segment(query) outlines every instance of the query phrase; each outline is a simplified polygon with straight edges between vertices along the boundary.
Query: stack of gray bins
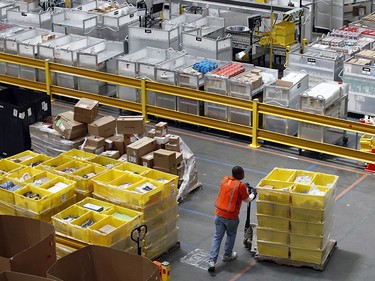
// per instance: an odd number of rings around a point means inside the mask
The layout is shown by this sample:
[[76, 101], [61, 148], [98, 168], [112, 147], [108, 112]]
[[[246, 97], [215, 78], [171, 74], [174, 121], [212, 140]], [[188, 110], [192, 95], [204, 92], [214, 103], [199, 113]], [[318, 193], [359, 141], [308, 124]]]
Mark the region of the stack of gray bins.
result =
[[[372, 116], [375, 115], [375, 66], [374, 64], [375, 58], [373, 55], [372, 57], [362, 54], [365, 52], [360, 52], [353, 58], [349, 59], [344, 62], [344, 66], [343, 79], [344, 82], [350, 84], [348, 111], [353, 113], [364, 114]], [[375, 51], [372, 51], [374, 55]]]
[[[55, 48], [54, 55], [55, 55], [54, 59], [56, 63], [58, 63], [70, 66], [78, 66], [78, 57], [77, 53], [81, 50], [105, 41], [97, 38], [89, 37], [73, 37], [73, 36], [69, 38], [73, 40], [72, 41], [64, 45]], [[63, 73], [56, 73], [56, 84], [63, 87], [67, 88], [76, 89], [78, 88], [78, 80], [77, 76], [67, 74]]]
[[98, 17], [93, 14], [88, 14], [88, 13], [75, 10], [64, 9], [60, 9], [60, 10], [52, 15], [52, 27], [53, 31], [68, 34], [73, 34], [85, 36], [89, 36], [98, 37], [98, 30], [99, 26], [98, 21]]
[[[155, 80], [158, 82], [171, 85], [178, 85], [178, 70], [183, 69], [190, 66], [199, 61], [203, 60], [205, 58], [194, 57], [196, 56], [185, 55], [158, 65], [156, 68]], [[156, 93], [156, 106], [164, 108], [173, 110], [177, 110], [177, 106], [179, 100], [184, 98], [161, 93]]]
[[[183, 52], [175, 51], [172, 49], [162, 49], [147, 47], [135, 52], [117, 58], [117, 74], [121, 76], [136, 78], [147, 79], [154, 81], [155, 79], [155, 69], [158, 64], [183, 56], [187, 53]], [[118, 96], [120, 99], [134, 102], [141, 102], [141, 92], [137, 89], [125, 86], [118, 86]], [[155, 105], [155, 92], [148, 91], [147, 95], [148, 105]]]
[[[207, 16], [190, 23], [189, 26], [185, 28], [181, 35], [182, 48], [191, 55], [205, 57], [211, 59], [232, 61], [232, 42], [230, 37], [224, 37], [224, 19], [210, 16]], [[195, 26], [195, 28], [191, 27]]]
[[25, 6], [31, 10], [24, 10], [20, 8], [24, 6], [17, 6], [6, 11], [6, 18], [8, 23], [11, 23], [29, 27], [43, 28], [47, 29], [51, 29], [51, 25], [52, 11], [48, 10], [44, 11], [34, 1], [29, 4], [35, 4], [35, 7], [31, 6], [32, 5]]
[[[240, 75], [244, 72], [251, 71], [249, 70], [255, 66], [251, 65], [248, 65], [237, 63], [233, 64], [228, 62], [223, 65], [218, 63], [218, 69], [215, 70], [204, 75], [204, 91], [215, 93], [220, 95], [229, 96], [229, 89], [230, 79]], [[228, 106], [209, 102], [204, 102], [204, 113], [206, 117], [227, 121], [228, 119]], [[220, 67], [229, 67], [232, 65], [241, 65], [244, 71], [235, 76], [231, 77], [224, 75], [219, 75], [215, 73]]]
[[[4, 38], [5, 43], [4, 48], [4, 52], [9, 54], [18, 55], [18, 47], [19, 43], [33, 38], [51, 33], [52, 32], [48, 30], [38, 29], [27, 29], [17, 33]], [[4, 63], [6, 64], [0, 64], [0, 73], [15, 77], [19, 77], [19, 65], [8, 63]]]
[[[1, 24], [1, 25], [3, 29], [1, 30], [0, 31], [0, 50], [1, 52], [5, 52], [5, 39], [9, 37], [16, 34], [21, 33], [24, 31], [24, 28], [8, 24]], [[5, 74], [6, 68], [6, 63], [4, 62], [0, 62], [0, 74]]]
[[144, 48], [145, 46], [149, 47], [166, 49], [171, 48], [175, 50], [179, 50], [179, 26], [172, 27], [165, 29], [149, 28], [139, 27], [139, 23], [134, 23], [128, 27], [128, 43], [129, 53], [133, 53]]
[[[292, 109], [299, 109], [300, 103], [300, 94], [308, 89], [308, 75], [305, 71], [295, 72], [286, 69], [284, 72], [284, 76], [281, 80], [277, 80], [274, 84], [265, 86], [263, 97], [263, 102], [267, 104], [284, 107]], [[263, 125], [265, 129], [282, 134], [292, 135], [296, 135], [298, 131], [298, 121], [270, 115], [263, 115]]]
[[5, 19], [6, 17], [6, 12], [7, 10], [12, 8], [15, 7], [15, 3], [13, 2], [4, 1], [0, 1], [0, 19]]
[[[229, 95], [236, 98], [247, 100], [251, 100], [255, 97], [261, 96], [264, 91], [264, 87], [273, 83], [278, 77], [278, 70], [260, 67], [255, 67], [254, 70], [260, 71], [260, 75], [262, 78], [262, 83], [260, 86], [256, 85], [251, 81], [245, 81], [248, 79], [242, 79], [246, 76], [246, 72], [229, 79]], [[251, 111], [243, 109], [232, 107], [228, 107], [228, 121], [234, 123], [246, 125], [248, 126], [251, 125], [252, 115]]]
[[[124, 52], [124, 45], [122, 42], [108, 41], [102, 41], [85, 49], [81, 49], [78, 53], [78, 67], [109, 73], [116, 74], [117, 71], [116, 66], [116, 57], [122, 55]], [[92, 93], [109, 96], [116, 96], [116, 86], [100, 81], [84, 78], [79, 78], [79, 90]]]
[[339, 76], [342, 71], [345, 58], [342, 53], [335, 53], [323, 51], [306, 51], [303, 55], [298, 51], [289, 53], [288, 68], [292, 71], [299, 71], [306, 70], [309, 75], [309, 86], [315, 86], [325, 80], [337, 81], [341, 81], [341, 78]]
[[[309, 89], [300, 95], [300, 105], [299, 109], [304, 112], [338, 118], [346, 118], [347, 112], [347, 106], [349, 89], [349, 85], [338, 82], [330, 81], [325, 81], [312, 88]], [[327, 143], [336, 143], [338, 139], [337, 136], [338, 130], [340, 134], [339, 138], [343, 137], [347, 131], [331, 129], [323, 126], [303, 122], [299, 122], [298, 131], [298, 137], [304, 139]]]
[[[47, 44], [55, 38], [59, 38], [65, 36], [65, 34], [48, 31], [44, 34], [31, 38], [22, 41], [18, 43], [18, 55], [25, 57], [32, 58], [38, 58], [38, 44]], [[19, 78], [34, 81], [38, 81], [38, 69], [30, 67], [19, 65]]]
[[[77, 35], [67, 35], [54, 39], [47, 42], [43, 42], [37, 45], [38, 51], [37, 50], [38, 56], [38, 58], [42, 60], [47, 60], [47, 59], [51, 62], [55, 62], [55, 56], [56, 58], [55, 52], [59, 53], [59, 49], [63, 46], [70, 43], [85, 39], [85, 37]], [[45, 75], [45, 71], [40, 69], [38, 71], [38, 81], [42, 82], [46, 82]], [[51, 76], [51, 81], [53, 85], [56, 85], [56, 73], [52, 71]]]

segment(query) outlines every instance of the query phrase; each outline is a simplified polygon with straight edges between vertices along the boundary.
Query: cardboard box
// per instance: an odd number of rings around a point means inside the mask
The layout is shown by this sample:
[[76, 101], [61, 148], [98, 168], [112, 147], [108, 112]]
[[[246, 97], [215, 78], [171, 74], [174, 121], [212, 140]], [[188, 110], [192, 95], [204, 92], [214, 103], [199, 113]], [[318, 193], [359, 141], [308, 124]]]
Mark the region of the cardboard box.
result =
[[168, 124], [165, 122], [160, 122], [155, 125], [155, 136], [160, 137], [161, 137], [165, 136], [168, 132]]
[[81, 98], [76, 104], [74, 107], [74, 120], [85, 123], [91, 123], [95, 120], [98, 115], [99, 102], [94, 100], [83, 98]]
[[87, 152], [99, 155], [103, 152], [104, 152], [104, 146], [98, 148], [93, 146], [87, 146], [87, 145], [83, 147], [83, 149], [86, 153]]
[[104, 147], [105, 143], [105, 138], [98, 136], [89, 136], [87, 137], [86, 138], [86, 145], [89, 146], [97, 148]]
[[181, 150], [180, 148], [180, 144], [172, 144], [168, 143], [166, 144], [165, 145], [165, 149], [168, 150], [174, 151], [176, 152], [180, 152]]
[[161, 171], [167, 173], [177, 175], [177, 167], [175, 167], [167, 169], [163, 167], [159, 167], [154, 165], [153, 168], [153, 169]]
[[155, 136], [154, 139], [156, 140], [157, 144], [165, 144], [169, 142], [169, 136], [168, 135], [161, 137]]
[[123, 135], [124, 136], [125, 148], [130, 144], [133, 143], [139, 139], [134, 135], [133, 134], [125, 135], [127, 134]]
[[56, 259], [55, 231], [53, 226], [46, 222], [23, 217], [2, 215], [0, 217], [0, 226], [1, 230], [0, 235], [0, 271], [13, 271], [35, 275], [44, 277], [49, 267], [50, 267], [55, 263]]
[[141, 165], [147, 167], [152, 168], [154, 164], [154, 157], [153, 152], [150, 153], [145, 155], [141, 157]]
[[154, 138], [156, 133], [155, 129], [152, 129], [148, 131], [146, 135], [147, 137]]
[[58, 260], [48, 271], [47, 276], [55, 280], [66, 281], [122, 281], [126, 280], [137, 281], [160, 281], [159, 274], [159, 268], [148, 259], [144, 257], [132, 254], [119, 250], [107, 247], [103, 247], [91, 245], [78, 250]]
[[87, 131], [87, 125], [83, 123], [74, 120], [74, 113], [71, 111], [67, 111], [56, 116], [56, 117], [53, 124], [53, 128], [63, 136], [67, 139], [70, 140], [85, 136]]
[[113, 136], [108, 138], [105, 140], [112, 141], [112, 147], [111, 149], [120, 151], [119, 152], [122, 156], [125, 152], [126, 147], [125, 146], [124, 136]]
[[176, 175], [180, 176], [178, 177], [181, 178], [182, 178], [184, 173], [185, 167], [185, 166], [181, 164], [177, 166], [177, 171]]
[[183, 154], [179, 152], [177, 152], [176, 155], [176, 161], [177, 165], [181, 163], [183, 160]]
[[290, 88], [293, 86], [293, 82], [281, 80], [282, 79], [278, 79], [278, 81], [277, 79], [275, 85], [278, 86]]
[[120, 157], [120, 155], [119, 151], [115, 150], [108, 150], [106, 151], [101, 153], [100, 155], [103, 156], [108, 157], [114, 159], [119, 159]]
[[255, 74], [260, 75], [260, 73], [263, 71], [261, 69], [255, 68], [251, 70], [251, 73]]
[[176, 157], [176, 152], [172, 151], [164, 150], [165, 149], [160, 149], [154, 152], [154, 166], [160, 167], [165, 169], [170, 170], [174, 168], [177, 168]]
[[108, 139], [105, 139], [105, 143], [104, 148], [106, 150], [112, 150], [113, 146], [113, 141]]
[[123, 154], [118, 160], [122, 162], [127, 162], [127, 154]]
[[119, 116], [117, 119], [117, 133], [120, 134], [143, 134], [144, 132], [144, 120], [143, 116]]
[[366, 6], [360, 5], [356, 6], [353, 6], [352, 15], [354, 16], [358, 16], [362, 17], [366, 15]]
[[169, 138], [169, 143], [172, 144], [180, 144], [180, 137], [176, 135], [170, 135]]
[[134, 163], [137, 164], [141, 164], [141, 157], [155, 150], [156, 142], [153, 138], [144, 137], [127, 146], [126, 151], [126, 153], [128, 157], [128, 162]]
[[5, 272], [0, 273], [0, 281], [51, 281], [54, 279], [49, 279], [41, 277], [22, 273], [5, 271]]
[[88, 125], [88, 131], [90, 135], [94, 135], [99, 136], [106, 138], [111, 136], [115, 134], [116, 130], [116, 120], [114, 117], [110, 116], [106, 116], [96, 120]]

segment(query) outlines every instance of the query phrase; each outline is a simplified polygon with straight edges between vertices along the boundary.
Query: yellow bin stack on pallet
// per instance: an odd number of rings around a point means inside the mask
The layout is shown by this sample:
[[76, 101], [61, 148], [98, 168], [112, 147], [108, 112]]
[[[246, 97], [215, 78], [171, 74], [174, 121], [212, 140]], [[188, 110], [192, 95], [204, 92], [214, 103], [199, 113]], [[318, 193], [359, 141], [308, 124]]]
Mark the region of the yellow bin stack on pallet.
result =
[[[177, 176], [165, 173], [130, 163], [123, 163], [98, 176], [93, 178], [94, 188], [94, 197], [111, 203], [138, 211], [143, 214], [142, 224], [146, 224], [148, 228], [148, 232], [145, 238], [143, 246], [143, 254], [149, 258], [153, 258], [165, 252], [177, 243], [178, 239], [178, 229], [177, 225], [178, 217], [178, 206], [176, 201], [178, 178]], [[153, 189], [144, 192], [140, 192], [141, 186], [145, 187], [149, 186]]]
[[258, 253], [264, 256], [286, 258], [297, 261], [321, 264], [329, 241], [332, 228], [334, 213], [334, 197], [338, 176], [306, 171], [275, 168], [258, 185], [259, 198], [257, 202], [257, 208], [258, 226], [257, 231]]

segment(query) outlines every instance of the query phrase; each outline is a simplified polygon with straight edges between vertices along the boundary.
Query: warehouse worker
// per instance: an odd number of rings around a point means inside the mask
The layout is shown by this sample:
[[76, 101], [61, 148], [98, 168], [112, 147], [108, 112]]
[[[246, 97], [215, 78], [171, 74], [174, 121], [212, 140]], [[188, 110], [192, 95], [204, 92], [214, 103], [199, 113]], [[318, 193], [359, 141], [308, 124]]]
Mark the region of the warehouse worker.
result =
[[215, 233], [212, 242], [212, 246], [209, 258], [209, 266], [208, 271], [215, 271], [215, 265], [217, 261], [221, 243], [225, 233], [227, 234], [225, 245], [225, 252], [223, 258], [223, 262], [228, 262], [237, 258], [238, 257], [237, 253], [233, 251], [237, 230], [239, 223], [239, 214], [242, 202], [243, 201], [248, 203], [256, 197], [255, 191], [249, 195], [245, 184], [241, 181], [244, 177], [244, 172], [243, 168], [239, 166], [235, 166], [232, 170], [232, 177], [228, 176], [224, 177], [221, 183], [220, 189], [215, 202], [216, 209], [215, 224]]

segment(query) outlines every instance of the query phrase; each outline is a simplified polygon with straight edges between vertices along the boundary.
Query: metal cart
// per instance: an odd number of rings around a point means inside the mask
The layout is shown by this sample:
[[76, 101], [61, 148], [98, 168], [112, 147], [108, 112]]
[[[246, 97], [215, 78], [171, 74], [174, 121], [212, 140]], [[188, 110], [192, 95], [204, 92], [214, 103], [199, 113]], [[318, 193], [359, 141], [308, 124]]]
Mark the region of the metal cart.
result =
[[47, 29], [51, 29], [51, 25], [52, 11], [48, 10], [44, 11], [39, 7], [29, 11], [22, 10], [19, 6], [6, 10], [6, 18], [8, 23], [11, 23], [29, 27], [43, 28]]
[[6, 18], [6, 14], [7, 10], [12, 8], [15, 7], [15, 3], [14, 2], [2, 1], [0, 3], [0, 19], [4, 19]]
[[[305, 71], [301, 72], [294, 72], [287, 69], [284, 72], [284, 76], [281, 82], [289, 82], [292, 84], [286, 83], [278, 83], [278, 80], [274, 84], [265, 86], [263, 97], [263, 103], [269, 104], [294, 109], [299, 109], [300, 103], [300, 94], [308, 89], [308, 75]], [[270, 115], [263, 115], [263, 125], [265, 129], [282, 134], [292, 135], [296, 135], [298, 131], [298, 121]]]

